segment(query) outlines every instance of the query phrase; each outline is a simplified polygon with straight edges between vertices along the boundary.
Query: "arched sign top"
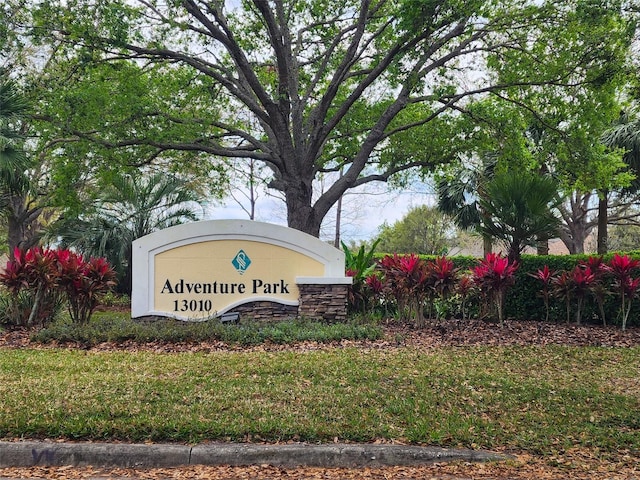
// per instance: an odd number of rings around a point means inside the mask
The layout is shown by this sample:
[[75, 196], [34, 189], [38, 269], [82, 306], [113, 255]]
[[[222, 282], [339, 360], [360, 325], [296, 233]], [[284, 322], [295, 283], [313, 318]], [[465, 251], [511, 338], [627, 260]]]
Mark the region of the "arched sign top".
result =
[[296, 230], [277, 225], [246, 220], [212, 220], [178, 225], [140, 238], [133, 243], [133, 263], [132, 316], [161, 315], [184, 319], [204, 318], [219, 315], [241, 304], [257, 301], [270, 301], [291, 305], [298, 305], [298, 283], [350, 283], [351, 278], [345, 277], [344, 253], [317, 238]]

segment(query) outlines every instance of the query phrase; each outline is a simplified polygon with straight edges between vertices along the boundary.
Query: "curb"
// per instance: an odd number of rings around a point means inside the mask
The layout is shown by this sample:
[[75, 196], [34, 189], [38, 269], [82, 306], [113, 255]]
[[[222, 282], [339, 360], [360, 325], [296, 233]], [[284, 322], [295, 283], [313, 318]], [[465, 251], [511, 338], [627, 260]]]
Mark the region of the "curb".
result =
[[105, 468], [164, 468], [195, 465], [219, 465], [242, 466], [267, 464], [279, 467], [308, 467], [345, 468], [422, 465], [437, 462], [465, 461], [472, 462], [503, 461], [511, 457], [488, 451], [477, 450], [378, 444], [287, 444], [279, 445], [211, 443], [193, 446], [169, 444], [117, 444], [95, 443], [64, 443], [27, 441], [23, 442], [0, 442], [0, 468], [43, 466], [71, 466], [78, 467], [89, 466]]

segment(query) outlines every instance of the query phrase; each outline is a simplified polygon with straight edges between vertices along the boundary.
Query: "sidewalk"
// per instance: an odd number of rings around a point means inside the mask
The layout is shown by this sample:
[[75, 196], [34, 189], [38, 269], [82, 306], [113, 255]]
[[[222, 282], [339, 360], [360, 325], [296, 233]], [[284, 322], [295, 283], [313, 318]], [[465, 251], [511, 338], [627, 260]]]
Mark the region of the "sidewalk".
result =
[[242, 466], [267, 464], [280, 467], [305, 467], [347, 468], [394, 466], [415, 466], [438, 462], [464, 461], [471, 462], [499, 461], [509, 459], [505, 455], [484, 451], [384, 444], [268, 444], [210, 443], [192, 446], [171, 444], [68, 443], [26, 441], [22, 442], [0, 442], [0, 468], [42, 466], [89, 466], [103, 468], [165, 468], [192, 465], [219, 465]]

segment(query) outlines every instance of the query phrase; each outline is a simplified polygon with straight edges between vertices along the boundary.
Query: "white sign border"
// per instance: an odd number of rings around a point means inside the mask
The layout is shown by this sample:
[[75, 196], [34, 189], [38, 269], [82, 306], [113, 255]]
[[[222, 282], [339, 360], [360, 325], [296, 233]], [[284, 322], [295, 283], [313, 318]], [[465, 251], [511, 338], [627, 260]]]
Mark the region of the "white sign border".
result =
[[[236, 240], [260, 242], [279, 246], [297, 252], [314, 259], [323, 264], [325, 269], [323, 277], [306, 277], [303, 271], [296, 281], [300, 284], [351, 284], [352, 279], [345, 276], [345, 259], [344, 252], [315, 237], [294, 229], [278, 225], [248, 220], [208, 220], [177, 225], [140, 238], [133, 242], [132, 263], [133, 280], [132, 284], [131, 313], [133, 318], [148, 316], [163, 316], [186, 320], [193, 320], [193, 318], [152, 310], [155, 303], [153, 283], [155, 278], [155, 256], [168, 250], [192, 244], [220, 240]], [[298, 305], [299, 301], [287, 301], [270, 297], [250, 297], [216, 312], [218, 316], [244, 303], [266, 300], [288, 305]]]

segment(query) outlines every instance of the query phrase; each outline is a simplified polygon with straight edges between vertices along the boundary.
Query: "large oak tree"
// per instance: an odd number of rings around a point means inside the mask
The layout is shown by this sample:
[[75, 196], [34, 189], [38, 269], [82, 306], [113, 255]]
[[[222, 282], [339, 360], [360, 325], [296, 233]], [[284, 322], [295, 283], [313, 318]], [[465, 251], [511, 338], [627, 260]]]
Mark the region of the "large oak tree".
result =
[[[199, 152], [223, 159], [252, 159], [264, 163], [271, 172], [270, 187], [281, 192], [286, 201], [289, 226], [317, 236], [324, 216], [347, 190], [370, 182], [385, 181], [449, 160], [459, 144], [450, 126], [466, 104], [491, 93], [526, 106], [525, 89], [550, 87], [556, 90], [601, 81], [611, 74], [611, 59], [616, 57], [629, 32], [624, 22], [603, 26], [597, 22], [605, 11], [618, 9], [617, 3], [586, 0], [542, 1], [502, 0], [228, 0], [50, 0], [35, 3], [37, 41], [52, 35], [84, 62], [131, 61], [155, 74], [181, 71], [182, 84], [151, 108], [138, 105], [121, 124], [95, 122], [84, 130], [72, 121], [72, 134], [111, 148], [123, 148], [140, 163], [152, 162], [167, 151]], [[314, 193], [314, 181], [323, 173], [343, 171], [321, 194]]]

